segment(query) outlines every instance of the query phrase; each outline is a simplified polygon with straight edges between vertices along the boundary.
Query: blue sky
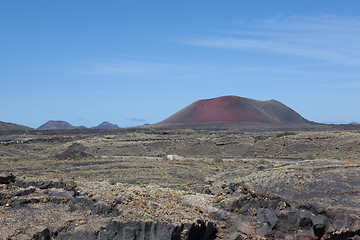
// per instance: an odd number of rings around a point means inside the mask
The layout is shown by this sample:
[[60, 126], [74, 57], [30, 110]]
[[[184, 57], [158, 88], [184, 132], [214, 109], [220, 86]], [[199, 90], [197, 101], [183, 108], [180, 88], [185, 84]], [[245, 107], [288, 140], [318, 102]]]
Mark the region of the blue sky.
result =
[[74, 1], [24, 1], [0, 1], [0, 90], [1, 94], [0, 121], [12, 122], [37, 128], [48, 120], [64, 120], [74, 125], [96, 126], [104, 120], [126, 127], [159, 122], [184, 107], [197, 100], [227, 95], [234, 95], [261, 100], [275, 99], [287, 105], [309, 120], [325, 123], [341, 123], [360, 122], [360, 38], [360, 1], [341, 1], [324, 0], [312, 1], [264, 1], [99, 1], [82, 0]]

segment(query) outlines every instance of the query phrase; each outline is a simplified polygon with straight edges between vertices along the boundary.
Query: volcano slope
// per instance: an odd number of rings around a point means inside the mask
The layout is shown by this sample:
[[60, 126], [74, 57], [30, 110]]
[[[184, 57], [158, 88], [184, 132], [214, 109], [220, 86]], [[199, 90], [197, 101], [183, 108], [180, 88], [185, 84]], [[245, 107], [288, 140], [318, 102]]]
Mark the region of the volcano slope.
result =
[[310, 121], [307, 120], [290, 108], [275, 100], [263, 101], [259, 101], [251, 99], [234, 96], [225, 96], [211, 99], [199, 100], [184, 108], [158, 124], [160, 126], [170, 126], [174, 124], [182, 125], [186, 124], [205, 123], [215, 123], [219, 122], [234, 123], [234, 122], [241, 123], [245, 122], [252, 123], [258, 123], [280, 125], [298, 124], [301, 125], [310, 124]]
[[14, 131], [21, 131], [32, 130], [32, 128], [21, 125], [16, 124], [12, 123], [9, 123], [0, 121], [0, 132], [5, 131], [9, 131], [7, 132]]

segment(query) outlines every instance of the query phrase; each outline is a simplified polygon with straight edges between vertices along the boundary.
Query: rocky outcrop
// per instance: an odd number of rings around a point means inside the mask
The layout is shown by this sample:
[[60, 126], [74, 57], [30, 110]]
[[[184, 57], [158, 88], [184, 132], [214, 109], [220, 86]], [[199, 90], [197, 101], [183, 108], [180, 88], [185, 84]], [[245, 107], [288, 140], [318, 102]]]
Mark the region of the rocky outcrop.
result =
[[100, 231], [98, 235], [98, 239], [117, 239], [121, 240], [134, 239], [174, 240], [179, 240], [183, 239], [192, 240], [208, 240], [215, 239], [216, 235], [216, 229], [213, 223], [206, 223], [199, 220], [195, 223], [191, 224], [183, 224], [179, 226], [173, 226], [169, 224], [165, 223], [146, 222], [140, 221], [134, 221], [125, 223], [116, 221], [110, 221], [106, 226], [104, 230]]
[[21, 239], [50, 239], [163, 239], [189, 240], [194, 239], [262, 239], [327, 240], [354, 240], [360, 238], [360, 193], [358, 186], [360, 179], [360, 165], [355, 162], [348, 162], [332, 160], [255, 160], [252, 164], [247, 164], [242, 170], [226, 172], [206, 179], [202, 193], [179, 191], [153, 186], [129, 186], [111, 181], [106, 182], [80, 182], [80, 186], [75, 180], [61, 181], [26, 181], [22, 180], [10, 181], [0, 191], [1, 223], [0, 238]]
[[11, 173], [9, 174], [4, 175], [6, 176], [0, 176], [0, 184], [8, 184], [14, 182], [15, 182], [16, 177]]
[[57, 156], [59, 157], [56, 158], [63, 160], [70, 159], [78, 159], [87, 157], [91, 157], [91, 155], [87, 153], [86, 152], [87, 149], [83, 144], [79, 143], [75, 143], [71, 145], [61, 154]]
[[138, 240], [142, 239], [157, 240], [167, 240], [171, 239], [178, 240], [202, 240], [215, 239], [217, 231], [215, 223], [198, 220], [193, 223], [172, 224], [167, 222], [144, 221], [140, 219], [126, 222], [119, 221], [117, 217], [123, 214], [120, 205], [121, 201], [104, 201], [95, 197], [91, 194], [78, 192], [76, 183], [73, 181], [63, 182], [59, 181], [39, 182], [30, 182], [19, 180], [19, 181], [8, 183], [7, 188], [0, 191], [0, 205], [2, 212], [0, 219], [2, 226], [0, 230], [0, 239], [76, 239], [80, 240], [117, 239], [131, 239]]
[[72, 231], [75, 229], [67, 229], [66, 231], [52, 232], [47, 228], [33, 235], [32, 239], [49, 239], [52, 237], [61, 240], [71, 239], [84, 240], [111, 240], [115, 239], [120, 240], [127, 240], [131, 239], [138, 240], [142, 239], [153, 240], [211, 240], [216, 238], [216, 227], [211, 223], [206, 224], [206, 223], [199, 221], [192, 224], [183, 224], [180, 226], [175, 226], [165, 223], [161, 223], [138, 221], [122, 222], [111, 220], [106, 223], [106, 226], [94, 231]]
[[219, 206], [225, 211], [220, 215], [218, 211], [211, 214], [215, 220], [223, 221], [225, 230], [224, 233], [229, 234], [237, 232], [239, 239], [249, 239], [252, 237], [258, 237], [266, 239], [350, 239], [358, 234], [360, 229], [360, 220], [356, 212], [340, 210], [342, 211], [330, 210], [323, 206], [319, 206], [315, 204], [309, 204], [305, 205], [293, 203], [279, 197], [266, 195], [257, 194], [252, 191], [242, 189], [240, 194], [237, 194], [220, 202]]
[[208, 180], [208, 186], [204, 188], [204, 193], [212, 197], [212, 201], [203, 201], [206, 196], [199, 195], [189, 200], [189, 196], [183, 197], [186, 204], [195, 204], [201, 202], [204, 209], [208, 209], [210, 216], [222, 227], [220, 232], [231, 239], [355, 239], [360, 236], [360, 209], [357, 203], [360, 199], [360, 191], [356, 188], [360, 179], [360, 166], [356, 164], [348, 164], [338, 161], [319, 161], [313, 161], [291, 162], [277, 163], [273, 166], [266, 164], [242, 171], [223, 174]]

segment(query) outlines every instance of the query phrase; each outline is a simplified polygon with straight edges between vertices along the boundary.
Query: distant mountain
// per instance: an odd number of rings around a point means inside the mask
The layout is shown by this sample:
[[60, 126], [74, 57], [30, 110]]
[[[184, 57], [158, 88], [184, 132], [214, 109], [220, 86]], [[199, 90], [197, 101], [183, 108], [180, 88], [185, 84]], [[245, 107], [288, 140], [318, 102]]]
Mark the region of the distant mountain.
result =
[[[74, 126], [69, 123], [65, 121], [55, 121], [51, 120], [40, 126], [37, 130], [63, 130], [82, 129], [88, 129], [87, 127], [83, 126]], [[92, 129], [115, 129], [119, 128], [118, 126], [105, 121], [106, 122], [103, 122], [97, 126], [95, 127], [90, 128]]]
[[158, 124], [162, 125], [181, 124], [206, 123], [228, 122], [231, 123], [247, 122], [254, 123], [277, 124], [304, 124], [311, 123], [293, 110], [285, 105], [275, 100], [261, 101], [234, 96], [224, 96], [210, 99], [199, 100], [182, 109]]
[[10, 131], [27, 130], [31, 130], [34, 129], [26, 126], [25, 126], [12, 123], [4, 122], [0, 121], [0, 131]]
[[118, 125], [114, 124], [104, 121], [105, 122], [103, 122], [97, 126], [96, 127], [92, 127], [92, 129], [118, 129], [119, 127]]
[[63, 130], [80, 129], [85, 129], [87, 128], [83, 126], [77, 127], [74, 126], [65, 121], [55, 121], [51, 120], [42, 125], [36, 130]]

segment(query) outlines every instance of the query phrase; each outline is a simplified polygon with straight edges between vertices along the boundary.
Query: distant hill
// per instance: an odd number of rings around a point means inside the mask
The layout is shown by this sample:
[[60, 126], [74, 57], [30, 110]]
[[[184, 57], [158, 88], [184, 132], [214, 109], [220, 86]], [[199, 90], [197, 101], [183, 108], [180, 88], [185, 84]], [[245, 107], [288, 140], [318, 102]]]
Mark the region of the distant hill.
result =
[[37, 130], [63, 130], [80, 129], [84, 129], [87, 128], [83, 126], [77, 127], [76, 127], [65, 121], [55, 121], [51, 120], [49, 121], [37, 128]]
[[[37, 130], [63, 130], [82, 129], [88, 129], [87, 127], [83, 126], [74, 126], [69, 123], [65, 121], [55, 121], [51, 120], [40, 126]], [[89, 128], [92, 129], [115, 129], [120, 128], [116, 125], [105, 121], [95, 127]]]
[[118, 129], [119, 127], [118, 125], [114, 124], [104, 121], [105, 122], [103, 122], [97, 126], [96, 127], [92, 127], [92, 129]]
[[305, 124], [312, 123], [304, 118], [293, 110], [285, 105], [275, 100], [261, 101], [234, 96], [225, 96], [209, 99], [199, 100], [182, 109], [156, 125], [186, 124], [203, 123], [217, 123], [221, 122], [230, 123], [251, 123], [274, 124]]
[[26, 126], [25, 126], [12, 123], [4, 122], [0, 121], [0, 131], [10, 131], [27, 130], [31, 130], [34, 129]]

